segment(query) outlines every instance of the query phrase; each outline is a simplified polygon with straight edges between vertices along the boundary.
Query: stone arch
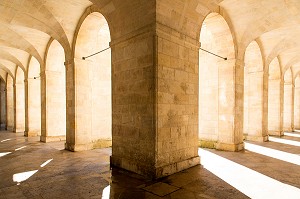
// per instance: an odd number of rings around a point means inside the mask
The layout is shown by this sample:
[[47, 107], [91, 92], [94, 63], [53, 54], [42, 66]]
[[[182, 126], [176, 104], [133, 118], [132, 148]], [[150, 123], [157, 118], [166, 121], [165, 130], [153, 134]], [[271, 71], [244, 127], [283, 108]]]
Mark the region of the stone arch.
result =
[[15, 127], [14, 125], [15, 123], [14, 118], [15, 120], [14, 111], [14, 79], [11, 75], [7, 74], [6, 81], [6, 105], [7, 115], [6, 113], [7, 119], [6, 118], [7, 124], [7, 130], [10, 131], [14, 131]]
[[11, 62], [12, 62], [20, 67], [23, 71], [24, 72], [26, 71], [25, 67], [23, 65], [20, 61], [21, 60], [19, 60], [14, 56], [10, 54], [10, 53], [3, 50], [1, 50], [0, 54], [0, 58], [5, 59], [6, 59]]
[[284, 82], [283, 93], [283, 130], [286, 131], [293, 131], [293, 94], [294, 96], [293, 74], [291, 68], [289, 68], [284, 72], [283, 77]]
[[299, 56], [294, 56], [296, 57], [291, 58], [284, 68], [283, 71], [285, 71], [291, 67], [295, 65], [299, 64], [300, 60]]
[[110, 36], [109, 36], [111, 40], [112, 34], [112, 33], [109, 27], [111, 27], [111, 25], [110, 18], [105, 15], [98, 6], [94, 5], [93, 5], [89, 7], [88, 7], [80, 18], [76, 28], [75, 31], [72, 44], [72, 53], [74, 57], [75, 55], [74, 56], [76, 45], [76, 44], [78, 40], [79, 31], [81, 30], [82, 25], [91, 14], [99, 13], [99, 17], [101, 15], [106, 22], [109, 30]]
[[261, 52], [260, 46], [256, 41], [252, 41], [246, 49], [244, 59], [245, 64], [244, 73], [244, 135], [247, 140], [260, 141], [267, 141], [267, 130], [266, 121], [264, 121], [264, 69], [263, 58]]
[[235, 106], [235, 76], [237, 68], [236, 63], [237, 64], [234, 41], [231, 31], [225, 19], [219, 13], [210, 13], [203, 22], [200, 35], [201, 48], [227, 58], [227, 60], [224, 60], [200, 50], [199, 53], [199, 137], [201, 146], [214, 147], [221, 149], [236, 151], [241, 149], [243, 146], [242, 130], [239, 131], [235, 124], [236, 114], [234, 110]]
[[41, 68], [40, 64], [36, 58], [31, 56], [29, 59], [25, 81], [25, 136], [37, 136], [41, 134], [41, 96], [40, 81], [41, 83], [40, 68]]
[[42, 63], [42, 59], [39, 53], [35, 47], [27, 40], [16, 32], [7, 27], [3, 26], [0, 26], [1, 27], [1, 31], [3, 31], [3, 34], [0, 35], [0, 38], [5, 41], [4, 42], [3, 45], [9, 47], [14, 48], [25, 51], [26, 52], [30, 54], [36, 58], [40, 64]]
[[[84, 150], [92, 148], [104, 147], [111, 146], [112, 116], [111, 93], [111, 50], [109, 49], [95, 56], [83, 60], [82, 57], [89, 55], [109, 47], [110, 37], [110, 32], [108, 24], [104, 16], [98, 12], [91, 12], [90, 8], [88, 8], [85, 14], [82, 16], [75, 32], [73, 45], [74, 61], [74, 69], [75, 103], [75, 133], [74, 137], [76, 141], [75, 146], [71, 146], [72, 150]], [[67, 134], [67, 145], [69, 139]]]
[[24, 71], [20, 68], [22, 67], [17, 67], [16, 72], [16, 76], [15, 74], [16, 79], [15, 90], [15, 109], [16, 107], [15, 116], [15, 131], [18, 132], [24, 132], [25, 130], [25, 94], [24, 79]]
[[8, 68], [2, 64], [0, 62], [0, 68], [11, 76], [13, 79], [13, 81], [15, 77], [15, 73], [14, 75], [13, 72]]
[[283, 97], [282, 99], [283, 84], [281, 72], [281, 67], [278, 59], [276, 56], [276, 58], [272, 60], [268, 68], [269, 68], [268, 72], [269, 76], [268, 87], [268, 131], [269, 135], [275, 135], [279, 136], [282, 135], [282, 107]]

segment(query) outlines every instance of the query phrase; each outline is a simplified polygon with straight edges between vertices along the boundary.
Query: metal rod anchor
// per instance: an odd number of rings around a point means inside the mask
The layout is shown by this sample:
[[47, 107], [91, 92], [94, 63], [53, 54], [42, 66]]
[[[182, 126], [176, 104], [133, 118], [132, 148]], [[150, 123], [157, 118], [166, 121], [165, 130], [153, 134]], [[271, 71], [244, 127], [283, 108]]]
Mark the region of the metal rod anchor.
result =
[[84, 60], [88, 58], [98, 54], [107, 50], [111, 48], [109, 47], [107, 48], [106, 48], [100, 51], [85, 57], [82, 57], [83, 61]]
[[224, 60], [227, 60], [227, 57], [223, 57], [209, 51], [201, 48], [199, 49], [215, 56], [220, 58]]

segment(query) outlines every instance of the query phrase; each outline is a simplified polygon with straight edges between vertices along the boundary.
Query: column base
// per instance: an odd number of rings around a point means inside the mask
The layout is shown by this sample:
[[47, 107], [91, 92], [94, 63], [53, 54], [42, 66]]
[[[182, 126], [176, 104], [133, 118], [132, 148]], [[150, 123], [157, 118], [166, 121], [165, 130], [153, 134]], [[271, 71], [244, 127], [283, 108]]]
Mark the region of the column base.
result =
[[279, 136], [280, 137], [284, 135], [284, 132], [282, 131], [268, 131], [268, 135], [277, 136]]
[[249, 135], [245, 135], [245, 140], [252, 141], [261, 142], [265, 142], [269, 140], [269, 136], [268, 135], [262, 136], [257, 136]]
[[24, 136], [27, 137], [34, 137], [39, 136], [39, 132], [35, 131], [24, 131]]
[[92, 142], [93, 146], [94, 149], [99, 148], [105, 148], [112, 147], [112, 140], [110, 139], [100, 139]]
[[292, 128], [287, 128], [282, 130], [284, 131], [282, 132], [293, 132], [295, 130]]
[[6, 129], [6, 124], [1, 124], [0, 126], [0, 130], [6, 130], [7, 128]]
[[203, 148], [207, 148], [214, 149], [216, 148], [217, 141], [213, 141], [199, 140], [198, 143], [199, 143], [199, 147]]
[[142, 165], [138, 162], [131, 160], [119, 157], [113, 156], [110, 157], [110, 162], [111, 166], [113, 166], [121, 168], [138, 174], [143, 176], [144, 177], [152, 179], [158, 179], [163, 177], [168, 176], [181, 171], [192, 167], [200, 164], [200, 157], [198, 156], [190, 158], [189, 159], [174, 163], [160, 167], [156, 168], [154, 166], [148, 165]]
[[6, 130], [7, 128], [7, 131], [11, 131], [14, 132], [14, 127], [10, 126], [7, 126]]
[[17, 133], [21, 133], [24, 132], [24, 129], [15, 129], [16, 134]]
[[239, 151], [244, 150], [244, 143], [235, 144], [221, 143], [216, 143], [216, 148], [217, 150], [230, 151], [235, 152]]
[[[65, 149], [71, 151], [84, 151], [93, 149], [102, 148], [107, 148], [112, 146], [112, 140], [110, 139], [100, 139], [98, 140], [92, 141], [91, 143], [83, 144], [77, 144], [65, 143]], [[41, 138], [42, 140], [42, 135]]]
[[62, 136], [64, 135], [60, 136], [40, 136], [40, 141], [43, 142], [47, 143], [48, 142], [55, 142], [64, 141], [66, 140], [66, 136]]
[[65, 149], [71, 151], [75, 152], [78, 151], [85, 151], [93, 149], [93, 145], [92, 143], [84, 144], [77, 144], [65, 143]]

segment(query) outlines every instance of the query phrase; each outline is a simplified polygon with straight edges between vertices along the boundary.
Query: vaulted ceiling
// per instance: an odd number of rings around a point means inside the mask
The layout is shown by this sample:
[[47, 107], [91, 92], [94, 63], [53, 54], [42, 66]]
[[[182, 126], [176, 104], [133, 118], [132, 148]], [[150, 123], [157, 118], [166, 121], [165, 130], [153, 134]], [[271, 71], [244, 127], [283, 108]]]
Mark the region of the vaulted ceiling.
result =
[[[61, 0], [0, 0], [0, 69], [14, 75], [17, 66], [21, 67], [25, 72], [29, 56], [35, 57], [41, 64], [44, 60], [44, 55], [48, 41], [51, 37], [55, 39], [66, 49], [70, 49], [76, 27], [80, 18], [88, 6], [94, 4], [100, 7], [106, 5], [112, 1], [114, 4], [131, 3], [127, 0]], [[292, 67], [293, 74], [297, 74], [300, 70], [300, 0], [184, 0], [195, 6], [200, 4], [208, 9], [214, 10], [220, 5], [220, 12], [225, 18], [229, 24], [236, 39], [238, 46], [238, 57], [243, 60], [244, 53], [248, 45], [255, 39], [260, 46], [265, 64], [268, 65], [274, 58], [278, 57], [282, 65], [282, 71]], [[173, 2], [169, 0], [171, 8]], [[169, 1], [167, 0], [156, 0], [159, 1]]]

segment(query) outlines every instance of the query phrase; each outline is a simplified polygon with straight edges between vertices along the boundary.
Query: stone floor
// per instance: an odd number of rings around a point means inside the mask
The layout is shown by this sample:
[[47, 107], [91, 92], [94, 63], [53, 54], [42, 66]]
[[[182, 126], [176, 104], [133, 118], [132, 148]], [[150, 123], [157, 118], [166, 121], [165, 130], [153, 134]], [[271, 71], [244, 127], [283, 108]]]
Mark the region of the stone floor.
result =
[[[251, 172], [259, 172], [262, 178], [271, 178], [275, 182], [274, 189], [281, 191], [276, 185], [285, 186], [293, 190], [287, 193], [297, 194], [300, 189], [300, 170], [297, 162], [291, 163], [247, 150], [243, 152], [235, 153], [220, 151], [199, 149], [200, 154], [203, 164], [159, 180], [155, 181], [146, 180], [138, 176], [116, 168], [110, 168], [109, 164], [110, 148], [73, 153], [63, 149], [64, 142], [50, 143], [41, 143], [38, 138], [25, 138], [19, 133], [0, 131], [0, 198], [10, 199], [15, 198], [47, 198], [51, 199], [58, 198], [121, 198], [140, 199], [147, 198], [151, 199], [162, 198], [172, 199], [209, 198], [256, 198], [252, 193], [273, 194], [268, 190], [257, 188], [257, 179], [253, 178], [254, 183], [250, 180], [253, 176]], [[275, 142], [259, 143], [248, 143], [279, 150], [299, 156], [299, 146], [284, 144]], [[248, 169], [246, 172], [250, 172], [249, 177], [243, 180], [237, 170], [232, 170], [235, 166]], [[300, 143], [300, 137], [294, 137], [284, 136], [283, 140], [288, 139], [293, 140], [295, 144]], [[220, 160], [236, 165], [227, 167], [221, 162], [215, 162], [211, 155]], [[218, 166], [214, 169], [204, 162], [212, 163]], [[293, 195], [289, 198], [300, 198], [300, 195]], [[238, 185], [247, 185], [246, 190]], [[227, 174], [230, 178], [225, 178], [222, 174]], [[237, 182], [229, 181], [236, 178]], [[249, 182], [253, 184], [247, 186]]]

